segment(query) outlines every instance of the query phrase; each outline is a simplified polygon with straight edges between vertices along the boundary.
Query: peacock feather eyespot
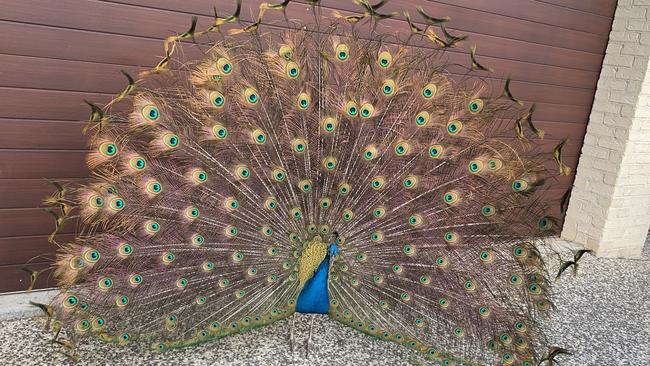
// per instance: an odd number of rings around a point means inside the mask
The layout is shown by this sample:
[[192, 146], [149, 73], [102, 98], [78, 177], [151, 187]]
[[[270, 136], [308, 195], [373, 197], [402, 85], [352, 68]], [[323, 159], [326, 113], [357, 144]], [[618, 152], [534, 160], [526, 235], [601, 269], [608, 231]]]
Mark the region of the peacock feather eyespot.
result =
[[458, 240], [458, 234], [450, 231], [445, 233], [444, 238], [445, 242], [446, 242], [449, 244], [453, 244], [457, 242]]
[[172, 263], [175, 259], [175, 255], [170, 251], [163, 252], [161, 258], [164, 265], [168, 265]]
[[205, 240], [205, 238], [201, 235], [197, 233], [194, 233], [191, 237], [191, 241], [192, 245], [196, 246], [200, 246], [204, 244]]
[[128, 163], [129, 165], [134, 171], [138, 172], [143, 171], [146, 167], [146, 160], [139, 156], [134, 156], [129, 159]]
[[528, 292], [532, 295], [541, 295], [542, 293], [542, 291], [541, 286], [535, 283], [533, 283], [528, 286]]
[[286, 179], [286, 172], [283, 168], [279, 167], [277, 167], [272, 170], [272, 179], [276, 182], [284, 182]]
[[96, 263], [100, 258], [101, 257], [99, 252], [95, 249], [91, 249], [86, 251], [85, 251], [83, 256], [85, 261], [89, 262], [90, 263]]
[[484, 164], [482, 160], [478, 159], [474, 159], [469, 162], [468, 167], [469, 172], [473, 174], [477, 174], [481, 172], [484, 168]]
[[353, 211], [350, 209], [348, 208], [344, 210], [343, 209], [342, 218], [345, 221], [350, 221], [353, 219], [354, 215]]
[[509, 284], [513, 286], [519, 286], [523, 283], [522, 279], [519, 275], [515, 274], [511, 274], [509, 277]]
[[98, 152], [103, 156], [109, 158], [113, 157], [118, 153], [118, 149], [116, 145], [112, 142], [104, 142], [99, 145]]
[[109, 207], [111, 211], [120, 211], [125, 207], [125, 203], [123, 199], [118, 197], [114, 197], [109, 200]]
[[446, 309], [449, 305], [449, 301], [447, 299], [443, 297], [444, 298], [440, 298], [438, 301], [439, 306], [444, 309], [445, 307]]
[[217, 61], [217, 67], [224, 76], [227, 75], [231, 74], [233, 70], [233, 66], [231, 62], [226, 58], [219, 58]]
[[382, 284], [384, 282], [384, 278], [383, 276], [378, 274], [373, 276], [373, 282], [377, 284]]
[[516, 179], [512, 184], [512, 189], [516, 192], [523, 192], [527, 190], [528, 188], [528, 182], [524, 179]]
[[81, 256], [75, 256], [70, 259], [69, 263], [69, 267], [73, 270], [78, 270], [85, 267], [86, 265], [85, 261], [84, 260]]
[[128, 296], [124, 295], [118, 295], [117, 297], [116, 295], [115, 303], [119, 308], [123, 308], [128, 305], [129, 301], [129, 300]]
[[160, 193], [162, 190], [162, 185], [157, 181], [153, 179], [150, 179], [146, 184], [145, 188], [147, 192], [148, 193], [152, 195], [156, 195]]
[[441, 145], [431, 145], [428, 150], [429, 154], [429, 157], [434, 158], [441, 158], [443, 154], [444, 150], [443, 146]]
[[487, 165], [488, 165], [488, 169], [493, 172], [499, 171], [503, 166], [503, 161], [497, 158], [491, 158], [493, 159], [489, 159]]
[[525, 323], [521, 321], [518, 321], [514, 323], [514, 327], [517, 332], [522, 333], [526, 332], [527, 331], [527, 327]]
[[94, 195], [90, 197], [88, 201], [89, 205], [94, 208], [100, 208], [104, 206], [104, 200], [101, 196], [97, 195]]
[[359, 286], [359, 282], [356, 278], [352, 278], [350, 281], [350, 285], [354, 287], [358, 287]]
[[188, 284], [188, 280], [184, 278], [181, 278], [176, 281], [176, 286], [181, 289], [186, 287]]
[[301, 208], [293, 207], [290, 211], [290, 216], [294, 219], [298, 220], [302, 218], [302, 211], [299, 209]]
[[405, 292], [403, 292], [400, 296], [402, 300], [402, 301], [407, 302], [409, 302], [411, 299], [411, 297], [409, 293]]
[[427, 125], [429, 123], [430, 119], [430, 113], [426, 111], [421, 111], [416, 115], [415, 119], [415, 123], [417, 127], [423, 127]]
[[303, 179], [298, 182], [298, 186], [300, 190], [304, 193], [307, 193], [311, 191], [312, 189], [312, 184], [311, 180], [307, 179]]
[[103, 318], [99, 317], [96, 317], [91, 323], [93, 330], [100, 330], [105, 326], [106, 322]]
[[391, 55], [390, 52], [386, 51], [381, 51], [378, 55], [377, 61], [378, 65], [382, 68], [387, 68], [391, 66], [393, 60]]
[[370, 161], [374, 159], [378, 156], [378, 152], [377, 148], [373, 145], [368, 145], [370, 146], [365, 147], [362, 153], [363, 160]]
[[423, 219], [421, 215], [417, 214], [413, 214], [415, 215], [411, 215], [408, 220], [409, 225], [413, 226], [414, 227], [419, 227], [423, 223]]
[[264, 206], [267, 210], [274, 210], [276, 209], [278, 205], [277, 200], [273, 197], [268, 197], [265, 199]]
[[297, 100], [297, 104], [299, 109], [304, 110], [308, 109], [311, 103], [311, 99], [309, 95], [309, 94], [303, 92], [303, 93], [298, 94]]
[[449, 263], [447, 258], [444, 256], [440, 256], [436, 258], [435, 263], [436, 267], [441, 268], [445, 268], [447, 267]]
[[366, 253], [365, 252], [361, 252], [356, 255], [356, 260], [360, 262], [364, 262], [366, 261], [368, 257]]
[[239, 204], [238, 200], [233, 197], [229, 197], [225, 199], [223, 204], [227, 211], [234, 211], [238, 209], [239, 208]]
[[158, 222], [150, 220], [146, 220], [144, 224], [144, 228], [145, 232], [149, 235], [153, 235], [157, 233], [160, 229], [160, 225]]
[[234, 253], [233, 252], [232, 258], [234, 262], [241, 262], [244, 258], [244, 254], [238, 251]]
[[102, 290], [108, 290], [113, 286], [113, 282], [111, 278], [107, 277], [100, 277], [98, 280], [98, 287]]
[[474, 280], [470, 279], [469, 279], [465, 281], [464, 285], [464, 289], [469, 292], [472, 292], [476, 290], [476, 284]]
[[321, 123], [321, 127], [325, 134], [332, 134], [336, 129], [338, 124], [335, 118], [331, 117], [325, 117]]
[[451, 192], [446, 192], [443, 197], [445, 203], [450, 204], [450, 205], [455, 203], [458, 201], [459, 197], [459, 195], [454, 191], [449, 191]]
[[139, 286], [142, 282], [143, 281], [143, 277], [139, 274], [132, 274], [131, 276], [130, 274], [128, 281], [131, 286], [131, 287], [135, 287]]
[[229, 279], [225, 278], [223, 278], [218, 282], [218, 286], [222, 288], [223, 288], [227, 287], [230, 283]]
[[204, 305], [207, 300], [208, 299], [204, 296], [197, 296], [195, 299], [195, 303], [198, 305]]
[[219, 109], [223, 107], [225, 103], [225, 99], [224, 95], [220, 92], [218, 91], [213, 91], [209, 93], [209, 98], [211, 105], [215, 108]]
[[244, 90], [244, 99], [247, 104], [252, 106], [258, 104], [260, 98], [257, 92], [254, 88], [249, 87]]
[[265, 133], [260, 129], [254, 129], [251, 133], [251, 138], [253, 142], [254, 143], [260, 145], [264, 144], [267, 140], [267, 137]]
[[79, 301], [77, 297], [73, 295], [69, 295], [63, 299], [62, 304], [64, 308], [69, 309], [76, 307], [79, 303]]
[[346, 183], [341, 183], [338, 187], [338, 191], [339, 195], [344, 196], [346, 196], [350, 193], [352, 188], [350, 184]]
[[245, 165], [237, 165], [235, 168], [235, 176], [240, 180], [246, 180], [250, 178], [251, 172], [247, 166]]
[[235, 298], [240, 299], [244, 297], [246, 293], [244, 290], [239, 290], [237, 291], [236, 291], [234, 295], [235, 295]]
[[522, 258], [527, 256], [527, 251], [524, 247], [517, 245], [513, 248], [513, 256], [517, 258]]
[[215, 267], [215, 266], [214, 262], [207, 260], [202, 263], [201, 267], [204, 272], [208, 272], [212, 271]]
[[409, 143], [406, 141], [399, 141], [395, 146], [394, 151], [397, 156], [403, 156], [407, 155], [410, 151], [411, 147]]
[[232, 238], [238, 235], [238, 228], [232, 225], [228, 225], [224, 230], [224, 233], [227, 237]]
[[329, 234], [330, 230], [330, 226], [326, 224], [322, 225], [321, 224], [320, 230], [321, 234], [325, 235]]
[[502, 360], [504, 364], [505, 365], [510, 365], [514, 363], [514, 358], [510, 353], [506, 353], [502, 355]]
[[404, 188], [408, 189], [412, 189], [416, 188], [419, 182], [419, 178], [413, 175], [409, 175], [403, 180], [403, 184]]
[[342, 43], [335, 46], [335, 53], [338, 60], [341, 61], [346, 61], [349, 57], [349, 46], [345, 44]]
[[256, 267], [251, 267], [247, 269], [247, 275], [249, 276], [253, 276], [257, 275], [258, 271]]
[[334, 171], [336, 167], [338, 162], [336, 158], [332, 156], [326, 156], [322, 161], [322, 165], [325, 170], [325, 171], [330, 172]]
[[379, 176], [372, 179], [371, 184], [372, 189], [377, 190], [378, 190], [382, 189], [385, 185], [385, 178], [381, 176]]
[[381, 88], [382, 92], [385, 96], [390, 96], [394, 95], [397, 89], [397, 87], [395, 81], [391, 79], [389, 79], [384, 81]]
[[[388, 307], [388, 303], [384, 300], [380, 300], [379, 299], [378, 304], [382, 309], [387, 309]], [[386, 332], [384, 332], [384, 337], [387, 337], [391, 335]]]
[[300, 241], [300, 236], [297, 234], [293, 232], [289, 234], [289, 240], [294, 243]]
[[159, 108], [154, 105], [150, 104], [144, 106], [141, 111], [142, 116], [148, 120], [152, 122], [154, 122], [158, 120], [160, 116]]
[[429, 276], [425, 275], [422, 275], [419, 280], [420, 284], [425, 285], [425, 286], [430, 284], [431, 280]]
[[481, 261], [485, 263], [491, 263], [493, 260], [493, 255], [490, 251], [484, 250], [486, 251], [482, 251], [479, 256]]
[[124, 258], [127, 257], [132, 254], [133, 250], [133, 248], [130, 244], [124, 243], [120, 243], [118, 246], [118, 254], [119, 256]]
[[78, 320], [75, 324], [75, 330], [80, 333], [86, 332], [90, 327], [90, 321], [86, 319], [81, 319], [83, 320]]
[[406, 244], [403, 248], [403, 253], [408, 256], [411, 256], [415, 254], [416, 252], [416, 247], [410, 244]]
[[480, 308], [479, 306], [478, 312], [481, 317], [485, 317], [484, 318], [489, 316], [491, 312], [490, 308], [486, 306], [481, 306]]
[[455, 327], [453, 330], [453, 334], [457, 337], [463, 337], [464, 335], [464, 331], [462, 327]]
[[378, 230], [373, 232], [372, 232], [370, 236], [370, 240], [374, 243], [379, 243], [383, 241], [384, 237], [382, 232]]
[[332, 203], [332, 202], [331, 198], [327, 197], [324, 197], [319, 200], [319, 205], [322, 209], [326, 209], [330, 207]]
[[371, 118], [374, 114], [375, 109], [373, 105], [369, 103], [365, 103], [361, 105], [360, 110], [360, 116], [363, 118]]
[[433, 98], [436, 94], [437, 90], [437, 86], [434, 84], [430, 83], [425, 85], [422, 89], [422, 94], [421, 92], [422, 97], [428, 100]]
[[165, 146], [166, 146], [171, 149], [179, 147], [180, 141], [177, 135], [172, 133], [165, 133], [163, 136], [162, 140]]
[[307, 148], [307, 141], [301, 138], [297, 138], [292, 140], [292, 148], [294, 152], [298, 154], [302, 154]]
[[469, 112], [472, 114], [476, 114], [480, 113], [483, 109], [484, 105], [484, 101], [480, 98], [476, 98], [476, 99], [471, 100], [468, 105]]
[[398, 264], [394, 264], [392, 267], [392, 271], [396, 274], [399, 274], [403, 272], [403, 270], [402, 266]]
[[378, 207], [376, 207], [373, 211], [373, 217], [376, 219], [380, 219], [384, 217], [386, 213], [386, 209], [384, 207], [380, 206]]
[[499, 338], [499, 339], [502, 343], [506, 345], [511, 343], [512, 342], [512, 338], [509, 334], [505, 333], [503, 333]]
[[284, 44], [283, 43], [278, 50], [278, 55], [282, 58], [288, 61], [292, 60], [293, 56], [293, 49], [288, 45]]
[[453, 136], [458, 134], [462, 131], [463, 127], [463, 123], [459, 120], [453, 120], [448, 123], [446, 129], [449, 134]]
[[192, 182], [197, 185], [200, 184], [205, 183], [207, 180], [207, 174], [204, 170], [198, 169], [193, 169], [190, 174]]
[[487, 204], [483, 206], [481, 210], [482, 215], [486, 217], [490, 217], [494, 216], [497, 212], [495, 205]]
[[288, 77], [294, 79], [298, 77], [300, 73], [300, 69], [297, 63], [291, 61], [286, 64], [285, 68], [285, 72]]
[[266, 236], [270, 236], [272, 235], [274, 231], [273, 230], [270, 226], [263, 226], [260, 230], [261, 233]]
[[547, 231], [551, 229], [553, 226], [552, 221], [547, 217], [543, 217], [538, 220], [538, 228], [543, 231]]

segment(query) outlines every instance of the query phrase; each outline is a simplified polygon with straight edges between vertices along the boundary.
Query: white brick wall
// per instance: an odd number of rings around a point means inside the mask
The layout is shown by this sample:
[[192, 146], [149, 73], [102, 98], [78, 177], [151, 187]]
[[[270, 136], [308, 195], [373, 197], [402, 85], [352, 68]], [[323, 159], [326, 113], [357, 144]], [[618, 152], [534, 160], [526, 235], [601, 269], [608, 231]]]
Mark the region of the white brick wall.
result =
[[604, 60], [577, 170], [572, 194], [561, 238], [576, 242], [596, 251], [600, 256], [640, 256], [650, 224], [650, 0], [619, 0]]

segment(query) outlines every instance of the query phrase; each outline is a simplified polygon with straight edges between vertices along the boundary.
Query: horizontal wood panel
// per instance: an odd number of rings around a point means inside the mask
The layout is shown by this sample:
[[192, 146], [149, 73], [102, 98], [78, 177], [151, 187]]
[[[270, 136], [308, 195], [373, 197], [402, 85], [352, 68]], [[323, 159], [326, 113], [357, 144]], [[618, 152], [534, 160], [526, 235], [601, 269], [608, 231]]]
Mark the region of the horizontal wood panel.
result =
[[617, 0], [591, 0], [587, 1], [583, 0], [536, 0], [541, 3], [558, 5], [557, 6], [562, 9], [573, 9], [582, 11], [587, 13], [600, 15], [602, 17], [612, 19], [617, 4]]
[[27, 290], [30, 284], [30, 275], [21, 269], [26, 267], [33, 270], [42, 272], [37, 278], [34, 288], [35, 289], [47, 288], [55, 286], [55, 280], [53, 279], [52, 270], [50, 270], [51, 262], [40, 262], [42, 263], [18, 264], [16, 265], [0, 266], [0, 289], [4, 292], [23, 291]]
[[89, 171], [86, 167], [85, 158], [85, 151], [40, 150], [0, 150], [0, 179], [11, 178], [83, 178], [89, 176]]
[[45, 149], [49, 150], [58, 149], [67, 149], [80, 150], [86, 147], [87, 139], [82, 132], [87, 123], [79, 121], [42, 120], [22, 119], [6, 119], [0, 118], [0, 149]]
[[[0, 237], [0, 267], [20, 263], [48, 262], [53, 260], [58, 246], [48, 242], [48, 235], [40, 235], [36, 236], [4, 237]], [[60, 243], [68, 242], [74, 240], [75, 234], [63, 234], [57, 236], [56, 240]]]
[[[53, 216], [39, 208], [21, 208], [19, 209], [4, 209], [0, 210], [0, 237], [28, 236], [39, 235], [49, 235], [55, 230], [54, 220]], [[76, 222], [72, 221], [67, 223], [60, 229], [59, 233], [74, 233], [76, 229]]]
[[[43, 207], [42, 202], [45, 197], [53, 195], [57, 190], [52, 185], [48, 184], [46, 180], [41, 178], [25, 179], [15, 179], [0, 179], [0, 209], [11, 208], [30, 208]], [[62, 183], [68, 183], [73, 185], [82, 183], [86, 179], [68, 179], [56, 177], [56, 181]], [[51, 163], [56, 164], [56, 162]]]

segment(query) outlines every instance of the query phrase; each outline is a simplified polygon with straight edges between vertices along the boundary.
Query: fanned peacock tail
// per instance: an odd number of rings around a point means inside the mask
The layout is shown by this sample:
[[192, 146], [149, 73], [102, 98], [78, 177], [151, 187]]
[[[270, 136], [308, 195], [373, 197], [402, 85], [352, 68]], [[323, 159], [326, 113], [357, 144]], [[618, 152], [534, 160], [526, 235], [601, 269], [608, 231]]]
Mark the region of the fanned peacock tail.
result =
[[[327, 253], [327, 244], [336, 239], [338, 253], [332, 255], [329, 273], [329, 315], [344, 324], [381, 339], [403, 344], [442, 364], [536, 364], [547, 347], [538, 325], [542, 314], [551, 307], [549, 285], [539, 248], [542, 238], [553, 232], [557, 223], [538, 196], [554, 158], [562, 169], [561, 148], [539, 155], [529, 140], [544, 133], [532, 125], [533, 108], [523, 108], [508, 89], [494, 91], [488, 83], [471, 76], [472, 70], [490, 70], [477, 61], [474, 48], [466, 75], [450, 74], [442, 54], [465, 38], [449, 34], [442, 24], [442, 39], [432, 30], [449, 19], [425, 15], [426, 30], [412, 23], [408, 40], [376, 33], [378, 22], [396, 14], [379, 14], [379, 7], [360, 0], [364, 15], [324, 14], [314, 6], [315, 24], [288, 23], [293, 31], [262, 33], [263, 16], [283, 12], [288, 4], [262, 5], [258, 22], [242, 28], [237, 14], [219, 19], [207, 31], [196, 31], [196, 19], [187, 32], [166, 38], [162, 62], [133, 81], [107, 107], [92, 105], [91, 148], [87, 161], [95, 178], [86, 185], [66, 188], [54, 201], [74, 209], [66, 218], [83, 222], [76, 240], [60, 247], [55, 270], [62, 291], [52, 304], [54, 316], [68, 328], [74, 339], [93, 336], [123, 344], [140, 339], [161, 350], [194, 344], [265, 325], [293, 314], [299, 293]], [[194, 39], [205, 54], [200, 61], [179, 61], [180, 48]], [[430, 40], [430, 48], [414, 48], [409, 43], [413, 39]]]

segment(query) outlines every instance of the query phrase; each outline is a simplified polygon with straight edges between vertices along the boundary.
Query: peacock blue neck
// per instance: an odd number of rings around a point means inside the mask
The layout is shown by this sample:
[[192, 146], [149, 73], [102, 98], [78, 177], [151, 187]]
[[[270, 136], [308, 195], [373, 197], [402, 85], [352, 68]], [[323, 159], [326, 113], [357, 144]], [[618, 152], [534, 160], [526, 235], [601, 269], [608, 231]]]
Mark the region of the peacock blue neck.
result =
[[314, 274], [305, 284], [299, 295], [296, 306], [296, 311], [302, 313], [306, 313], [327, 314], [329, 310], [328, 279], [330, 258], [339, 251], [335, 243], [329, 244], [328, 253], [319, 265]]

